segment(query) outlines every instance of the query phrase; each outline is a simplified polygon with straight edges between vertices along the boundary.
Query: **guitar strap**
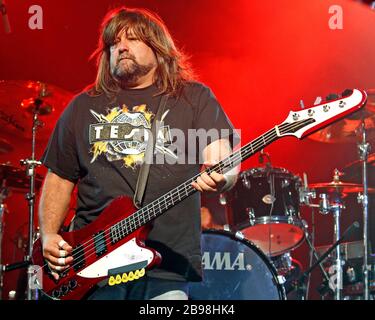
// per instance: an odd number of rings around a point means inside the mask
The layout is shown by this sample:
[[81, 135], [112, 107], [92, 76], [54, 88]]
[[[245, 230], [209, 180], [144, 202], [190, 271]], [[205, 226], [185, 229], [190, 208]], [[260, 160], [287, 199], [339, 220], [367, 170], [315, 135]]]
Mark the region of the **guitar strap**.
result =
[[144, 160], [139, 171], [136, 187], [133, 199], [133, 203], [138, 210], [142, 205], [145, 188], [146, 187], [149, 173], [150, 165], [153, 159], [154, 150], [157, 138], [157, 133], [159, 132], [160, 124], [160, 120], [166, 105], [168, 99], [168, 95], [163, 95], [160, 101], [156, 116], [153, 121], [151, 128], [151, 135], [148, 140], [145, 152]]

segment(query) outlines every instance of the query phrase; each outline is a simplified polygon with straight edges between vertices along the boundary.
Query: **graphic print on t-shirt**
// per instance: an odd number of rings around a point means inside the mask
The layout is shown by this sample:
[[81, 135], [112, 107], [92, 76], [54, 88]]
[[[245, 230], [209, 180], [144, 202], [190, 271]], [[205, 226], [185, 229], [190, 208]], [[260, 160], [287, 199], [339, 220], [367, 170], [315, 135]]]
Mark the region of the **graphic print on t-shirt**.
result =
[[[151, 130], [151, 121], [154, 117], [153, 113], [147, 110], [147, 106], [144, 104], [133, 107], [131, 112], [125, 105], [111, 109], [107, 115], [99, 114], [90, 108], [91, 113], [99, 123], [89, 125], [89, 141], [92, 146], [93, 157], [90, 163], [92, 163], [103, 153], [109, 161], [123, 160], [125, 167], [129, 167], [133, 168], [137, 165], [143, 162], [146, 147]], [[158, 133], [155, 147], [157, 151], [176, 157], [167, 147], [172, 144], [171, 134], [169, 126], [161, 126]], [[168, 109], [161, 118], [161, 123], [168, 113]]]

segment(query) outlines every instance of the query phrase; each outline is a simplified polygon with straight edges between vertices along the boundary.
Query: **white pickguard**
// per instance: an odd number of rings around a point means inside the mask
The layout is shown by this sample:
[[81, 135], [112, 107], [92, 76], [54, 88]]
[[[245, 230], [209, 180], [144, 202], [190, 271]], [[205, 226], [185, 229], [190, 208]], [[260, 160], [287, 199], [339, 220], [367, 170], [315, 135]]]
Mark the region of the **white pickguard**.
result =
[[103, 277], [108, 276], [108, 270], [128, 265], [147, 260], [149, 265], [153, 259], [154, 255], [152, 251], [143, 247], [138, 246], [135, 237], [127, 242], [101, 258], [77, 274], [80, 276], [86, 278], [92, 278]]

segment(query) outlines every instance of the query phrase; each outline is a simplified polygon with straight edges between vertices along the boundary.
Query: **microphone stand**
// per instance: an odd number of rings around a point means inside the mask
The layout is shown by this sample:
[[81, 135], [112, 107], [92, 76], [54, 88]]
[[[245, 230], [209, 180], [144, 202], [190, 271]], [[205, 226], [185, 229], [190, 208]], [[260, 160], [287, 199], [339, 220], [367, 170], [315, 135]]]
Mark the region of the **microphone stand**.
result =
[[[349, 237], [349, 236], [354, 230], [359, 228], [359, 223], [356, 221], [349, 227], [339, 239], [311, 266], [300, 276], [297, 282], [298, 283], [298, 287], [302, 287], [305, 280], [308, 275], [329, 256], [331, 252], [335, 250], [337, 246], [341, 244], [345, 239]], [[336, 284], [340, 286], [340, 283]], [[336, 271], [339, 272], [339, 270]]]

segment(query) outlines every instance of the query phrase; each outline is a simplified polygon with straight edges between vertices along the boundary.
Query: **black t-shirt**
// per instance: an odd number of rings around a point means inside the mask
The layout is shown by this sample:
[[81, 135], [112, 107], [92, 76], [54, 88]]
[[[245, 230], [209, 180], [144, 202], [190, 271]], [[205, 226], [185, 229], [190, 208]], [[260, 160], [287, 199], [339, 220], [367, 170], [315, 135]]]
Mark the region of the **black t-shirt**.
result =
[[[43, 164], [59, 176], [78, 184], [78, 198], [74, 229], [78, 229], [93, 221], [116, 197], [124, 195], [133, 197], [141, 161], [142, 163], [147, 138], [138, 136], [136, 129], [141, 127], [150, 128], [153, 118], [157, 111], [161, 98], [155, 85], [142, 89], [121, 90], [113, 102], [103, 95], [93, 97], [84, 92], [75, 97], [64, 111], [57, 124], [42, 158]], [[145, 191], [144, 204], [149, 203], [200, 172], [199, 153], [207, 144], [219, 138], [233, 138], [232, 126], [210, 89], [202, 84], [193, 82], [186, 85], [179, 98], [169, 97], [162, 116], [163, 122], [158, 134], [156, 145], [155, 163], [151, 164], [147, 186]], [[153, 227], [148, 236], [146, 244], [159, 252], [162, 257], [162, 264], [147, 273], [151, 276], [174, 280], [199, 281], [201, 277], [200, 222], [200, 194], [196, 192], [167, 211], [153, 221]], [[214, 128], [221, 130], [219, 135], [213, 133], [206, 139], [207, 143], [197, 142], [195, 130], [209, 130]]]

